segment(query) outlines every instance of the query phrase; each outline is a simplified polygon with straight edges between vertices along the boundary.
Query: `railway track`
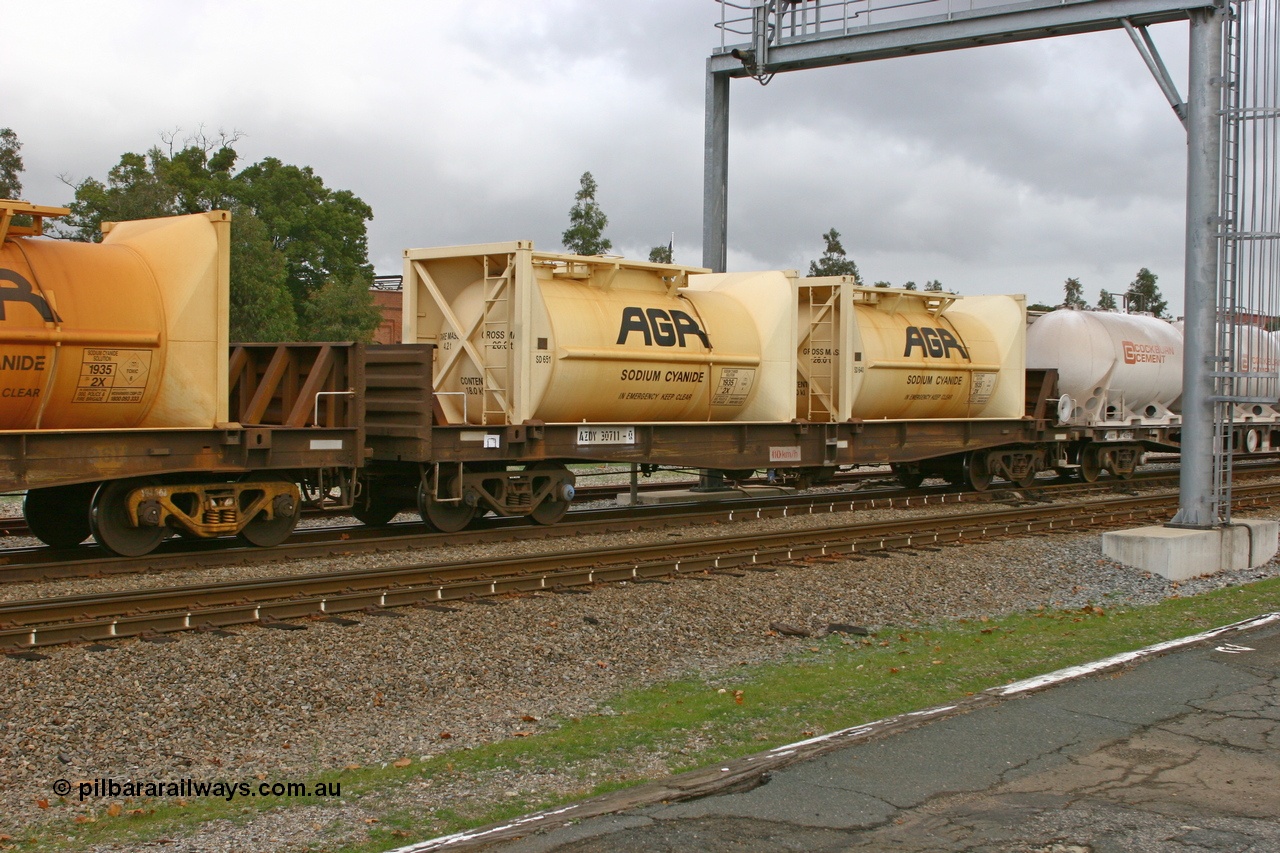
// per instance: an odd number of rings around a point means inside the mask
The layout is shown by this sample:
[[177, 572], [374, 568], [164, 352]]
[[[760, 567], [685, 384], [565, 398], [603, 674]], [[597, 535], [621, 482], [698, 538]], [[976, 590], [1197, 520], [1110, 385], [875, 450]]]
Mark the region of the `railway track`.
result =
[[[5, 539], [30, 538], [32, 533], [25, 517], [18, 515], [0, 517], [0, 543]], [[607, 499], [613, 499], [615, 495], [627, 490], [630, 486], [587, 484], [577, 490], [579, 500], [585, 502]], [[638, 492], [648, 492], [679, 487], [694, 484], [696, 480], [688, 481], [643, 481], [638, 486]], [[335, 516], [336, 510], [308, 507], [304, 508], [302, 518], [312, 520]], [[0, 554], [8, 549], [0, 544]], [[603, 476], [599, 474], [589, 474], [585, 477]]]
[[[606, 500], [612, 501], [619, 494], [627, 493], [630, 489], [630, 484], [603, 484], [589, 482], [594, 479], [627, 475], [625, 470], [615, 469], [578, 472], [580, 484], [576, 489], [576, 500], [580, 504]], [[3, 545], [5, 539], [31, 538], [32, 534], [25, 518], [19, 515], [0, 516], [0, 558], [13, 547]], [[691, 487], [698, 482], [696, 472], [688, 472], [689, 476], [684, 479], [641, 479], [636, 488], [638, 493], [647, 493], [665, 490]], [[883, 471], [860, 470], [840, 473], [832, 480], [830, 485], [841, 486], [855, 486], [863, 481], [891, 478], [893, 474]], [[308, 507], [303, 510], [303, 519], [313, 520], [331, 518], [339, 514], [336, 510]], [[745, 485], [764, 485], [766, 481], [759, 478], [745, 481]]]
[[[340, 618], [340, 614], [412, 605], [447, 607], [449, 603], [516, 593], [563, 592], [602, 583], [656, 581], [740, 570], [772, 570], [798, 561], [859, 559], [865, 555], [900, 549], [935, 549], [994, 537], [1113, 527], [1167, 517], [1177, 503], [1176, 495], [1113, 498], [1070, 506], [1005, 508], [981, 512], [852, 525], [844, 524], [788, 532], [750, 533], [641, 546], [625, 546], [586, 553], [562, 552], [459, 564], [425, 563], [387, 568], [326, 572], [307, 575], [0, 603], [0, 646], [18, 652], [62, 643], [107, 640], [176, 631], [222, 629], [230, 626], [302, 618]], [[1236, 503], [1245, 506], [1268, 505], [1277, 497], [1273, 484], [1236, 487]]]
[[[298, 529], [286, 543], [270, 549], [247, 548], [229, 539], [197, 541], [174, 539], [151, 554], [138, 558], [114, 557], [91, 545], [68, 550], [46, 548], [0, 549], [0, 584], [20, 583], [254, 563], [424, 549], [466, 543], [558, 538], [576, 535], [802, 515], [816, 515], [873, 509], [918, 507], [939, 504], [1000, 501], [1014, 494], [1044, 499], [1108, 492], [1140, 485], [1146, 487], [1176, 484], [1176, 472], [1147, 472], [1129, 481], [1103, 480], [1093, 484], [1045, 480], [1030, 489], [994, 489], [984, 492], [960, 491], [944, 487], [917, 489], [888, 488], [733, 499], [718, 502], [573, 510], [558, 526], [531, 525], [518, 518], [489, 518], [460, 533], [438, 533], [421, 523], [403, 522], [381, 527], [354, 525]], [[892, 479], [887, 474], [874, 479]]]

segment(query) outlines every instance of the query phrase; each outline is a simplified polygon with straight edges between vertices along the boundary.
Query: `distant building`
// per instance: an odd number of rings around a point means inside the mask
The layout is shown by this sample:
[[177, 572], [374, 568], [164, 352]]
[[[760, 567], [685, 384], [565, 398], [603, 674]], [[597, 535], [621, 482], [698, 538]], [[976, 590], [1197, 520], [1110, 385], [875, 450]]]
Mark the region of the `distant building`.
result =
[[[1236, 322], [1241, 325], [1257, 327], [1267, 331], [1275, 331], [1280, 328], [1280, 318], [1274, 315], [1252, 312], [1248, 308], [1238, 310], [1234, 315]], [[1219, 313], [1222, 318], [1230, 315]]]
[[381, 323], [374, 333], [373, 343], [381, 344], [397, 344], [402, 342], [402, 275], [376, 275], [371, 290], [374, 300], [382, 315]]

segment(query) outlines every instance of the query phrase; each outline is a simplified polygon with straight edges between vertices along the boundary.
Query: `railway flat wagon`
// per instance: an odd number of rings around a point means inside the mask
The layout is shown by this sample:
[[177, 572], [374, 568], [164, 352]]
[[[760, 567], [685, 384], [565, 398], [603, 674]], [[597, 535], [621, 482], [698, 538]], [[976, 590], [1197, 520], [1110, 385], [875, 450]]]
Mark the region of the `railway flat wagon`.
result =
[[92, 535], [104, 548], [124, 556], [146, 554], [172, 533], [201, 538], [237, 534], [252, 545], [275, 545], [290, 534], [306, 501], [351, 504], [356, 468], [363, 462], [362, 355], [356, 344], [229, 345], [228, 332], [230, 215], [226, 211], [109, 224], [99, 245], [41, 238], [44, 220], [68, 210], [0, 200], [0, 492], [25, 492], [24, 511], [33, 533], [48, 545], [71, 546]]
[[1024, 372], [1025, 310], [1020, 296], [966, 297], [860, 287], [849, 278], [800, 278], [793, 272], [713, 274], [698, 268], [536, 251], [529, 241], [406, 251], [402, 347], [369, 347], [365, 372], [366, 426], [370, 452], [356, 514], [368, 523], [382, 523], [411, 506], [441, 530], [459, 530], [477, 514], [523, 515], [545, 524], [562, 518], [575, 490], [569, 463], [593, 461], [704, 469], [735, 480], [768, 468], [777, 479], [799, 485], [823, 481], [842, 466], [890, 463], [906, 478], [920, 475], [926, 461], [947, 476], [982, 487], [995, 476], [1023, 480], [1047, 466], [1052, 453], [1044, 447], [1053, 371]]

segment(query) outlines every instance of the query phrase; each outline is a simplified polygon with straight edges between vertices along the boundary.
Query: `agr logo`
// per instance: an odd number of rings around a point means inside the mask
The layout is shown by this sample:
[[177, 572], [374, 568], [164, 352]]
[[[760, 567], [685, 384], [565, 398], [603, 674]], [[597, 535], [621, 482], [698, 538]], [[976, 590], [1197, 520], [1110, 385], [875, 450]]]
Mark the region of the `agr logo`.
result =
[[638, 307], [626, 307], [623, 311], [617, 345], [626, 344], [629, 335], [632, 331], [641, 333], [646, 346], [656, 345], [661, 347], [686, 346], [686, 337], [690, 335], [696, 336], [706, 348], [711, 348], [708, 337], [695, 320], [686, 312], [674, 309], [669, 312], [659, 308], [642, 309]]
[[26, 303], [32, 306], [40, 315], [45, 322], [62, 322], [43, 296], [34, 292], [32, 284], [15, 271], [7, 269], [0, 269], [0, 282], [12, 282], [14, 286], [10, 286], [0, 283], [0, 321], [6, 320], [5, 303], [10, 302]]
[[948, 356], [953, 349], [964, 359], [969, 360], [968, 352], [949, 330], [929, 327], [921, 327], [909, 326], [906, 330], [906, 337], [904, 357], [910, 357], [913, 350], [918, 347], [926, 357], [939, 358]]

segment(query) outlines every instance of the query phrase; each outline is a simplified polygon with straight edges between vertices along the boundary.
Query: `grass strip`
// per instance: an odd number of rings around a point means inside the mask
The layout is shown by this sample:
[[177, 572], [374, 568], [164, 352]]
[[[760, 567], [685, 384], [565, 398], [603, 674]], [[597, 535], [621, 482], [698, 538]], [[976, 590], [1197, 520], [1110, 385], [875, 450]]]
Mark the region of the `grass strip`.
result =
[[[1155, 605], [1111, 610], [1102, 603], [1071, 611], [1040, 610], [991, 619], [957, 620], [881, 630], [871, 637], [830, 636], [795, 640], [795, 653], [783, 663], [735, 668], [705, 677], [690, 677], [617, 696], [598, 716], [541, 722], [544, 731], [400, 765], [354, 768], [318, 776], [309, 782], [341, 783], [341, 798], [256, 798], [134, 801], [87, 811], [72, 803], [54, 805], [76, 812], [66, 823], [41, 827], [26, 837], [0, 840], [0, 850], [69, 850], [102, 843], [125, 843], [183, 836], [214, 820], [240, 824], [268, 810], [322, 806], [356, 806], [368, 828], [360, 842], [343, 845], [338, 838], [350, 838], [350, 827], [318, 810], [314, 819], [331, 830], [336, 844], [323, 849], [362, 853], [385, 850], [416, 840], [475, 827], [759, 751], [826, 732], [944, 703], [1005, 683], [1102, 658], [1280, 609], [1280, 578], [1186, 598], [1172, 598]], [[457, 795], [457, 790], [482, 785], [503, 771], [557, 770], [561, 794], [535, 788], [506, 797], [501, 804]], [[380, 804], [396, 800], [421, 803], [409, 809]], [[411, 798], [396, 795], [409, 784], [422, 790]]]

